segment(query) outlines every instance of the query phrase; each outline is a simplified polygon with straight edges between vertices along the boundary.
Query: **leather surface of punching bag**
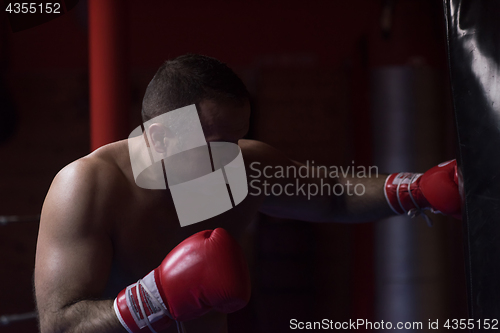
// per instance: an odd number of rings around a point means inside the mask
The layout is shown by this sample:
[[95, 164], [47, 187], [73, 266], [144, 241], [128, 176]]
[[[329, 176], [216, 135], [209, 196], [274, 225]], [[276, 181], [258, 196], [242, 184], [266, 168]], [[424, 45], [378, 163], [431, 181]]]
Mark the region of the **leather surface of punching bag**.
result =
[[466, 242], [466, 264], [470, 318], [474, 319], [474, 332], [491, 331], [484, 325], [486, 318], [490, 324], [497, 322], [495, 329], [500, 329], [500, 251], [500, 0], [444, 0], [444, 6], [447, 30], [448, 51], [453, 99], [459, 146], [458, 162], [461, 173], [461, 193], [464, 200], [463, 219]]

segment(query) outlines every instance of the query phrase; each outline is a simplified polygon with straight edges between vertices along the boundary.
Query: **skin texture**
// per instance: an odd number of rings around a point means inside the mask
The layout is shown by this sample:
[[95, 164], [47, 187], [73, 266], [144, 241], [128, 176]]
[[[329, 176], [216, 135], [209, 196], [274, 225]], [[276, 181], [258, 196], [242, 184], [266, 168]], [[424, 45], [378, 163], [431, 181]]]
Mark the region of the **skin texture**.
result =
[[[249, 196], [235, 208], [208, 220], [181, 228], [178, 221], [171, 195], [168, 190], [150, 190], [139, 188], [134, 182], [129, 157], [127, 140], [105, 146], [67, 166], [58, 173], [50, 188], [43, 206], [37, 248], [35, 275], [36, 298], [39, 312], [41, 332], [126, 332], [119, 323], [112, 308], [113, 300], [121, 289], [143, 277], [161, 263], [170, 250], [183, 240], [198, 231], [223, 227], [238, 239], [258, 211], [275, 216], [319, 222], [356, 222], [380, 218], [392, 215], [383, 194], [384, 177], [355, 179], [327, 179], [331, 183], [340, 182], [363, 183], [367, 191], [364, 196], [315, 196], [309, 200], [303, 196]], [[260, 162], [262, 166], [301, 166], [270, 146], [260, 142], [240, 139], [247, 133], [250, 108], [248, 104], [242, 106], [218, 105], [211, 101], [203, 101], [198, 107], [206, 141], [222, 141], [238, 143], [243, 153], [248, 175], [251, 162]], [[213, 312], [185, 324], [188, 332], [220, 333], [227, 332], [225, 315]], [[160, 150], [165, 136], [161, 129], [152, 126], [153, 147]], [[295, 182], [295, 179], [266, 179], [270, 184]], [[318, 178], [300, 179], [301, 183], [319, 182]], [[174, 324], [166, 332], [177, 332]]]

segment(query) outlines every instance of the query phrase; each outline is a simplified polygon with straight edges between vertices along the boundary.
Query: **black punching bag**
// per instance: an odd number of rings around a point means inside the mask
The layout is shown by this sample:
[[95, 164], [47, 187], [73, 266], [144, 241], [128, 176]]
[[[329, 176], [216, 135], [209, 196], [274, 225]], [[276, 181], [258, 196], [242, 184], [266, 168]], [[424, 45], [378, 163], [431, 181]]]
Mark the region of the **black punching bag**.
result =
[[[448, 51], [453, 99], [459, 143], [459, 165], [462, 177], [461, 188], [464, 201], [464, 229], [466, 240], [466, 266], [468, 282], [469, 313], [474, 322], [473, 332], [491, 331], [492, 328], [500, 329], [500, 254], [500, 0], [444, 0], [444, 5], [447, 29]], [[487, 323], [495, 326], [487, 329]]]

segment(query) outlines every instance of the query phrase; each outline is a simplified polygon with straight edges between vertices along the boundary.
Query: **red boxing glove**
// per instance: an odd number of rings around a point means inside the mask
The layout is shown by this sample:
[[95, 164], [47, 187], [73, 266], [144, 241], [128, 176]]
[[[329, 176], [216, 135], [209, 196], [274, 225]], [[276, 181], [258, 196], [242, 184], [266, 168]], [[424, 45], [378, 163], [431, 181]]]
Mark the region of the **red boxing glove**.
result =
[[158, 332], [168, 327], [174, 321], [185, 321], [196, 318], [212, 310], [228, 313], [236, 311], [242, 308], [248, 303], [250, 296], [250, 281], [248, 268], [242, 250], [236, 241], [222, 228], [196, 233], [179, 244], [167, 255], [159, 267], [152, 271], [141, 280], [127, 287], [119, 293], [114, 303], [115, 312], [119, 320], [126, 330], [131, 333], [142, 332]]
[[414, 217], [421, 210], [428, 209], [435, 213], [440, 213], [461, 219], [461, 201], [458, 186], [457, 165], [455, 159], [441, 164], [432, 168], [423, 174], [407, 173], [399, 173], [389, 175], [385, 183], [385, 194], [388, 204], [395, 213], [400, 214], [406, 213]]

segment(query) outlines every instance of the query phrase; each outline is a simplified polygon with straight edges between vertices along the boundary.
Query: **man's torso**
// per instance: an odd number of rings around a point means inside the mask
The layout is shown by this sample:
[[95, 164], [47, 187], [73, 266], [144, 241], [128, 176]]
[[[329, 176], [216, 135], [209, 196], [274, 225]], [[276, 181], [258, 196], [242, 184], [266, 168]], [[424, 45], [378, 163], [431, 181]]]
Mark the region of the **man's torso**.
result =
[[[235, 239], [240, 240], [246, 228], [254, 218], [262, 201], [262, 197], [248, 195], [241, 203], [234, 208], [207, 220], [187, 226], [181, 227], [178, 220], [173, 200], [168, 190], [158, 190], [142, 189], [134, 183], [126, 141], [120, 141], [106, 146], [93, 153], [102, 161], [115, 168], [120, 175], [121, 182], [116, 188], [108, 189], [105, 195], [110, 202], [106, 206], [109, 211], [105, 214], [110, 217], [106, 223], [110, 223], [108, 227], [113, 245], [113, 262], [107, 286], [103, 296], [111, 298], [116, 296], [121, 289], [128, 285], [137, 281], [159, 265], [166, 255], [180, 242], [195, 233], [204, 230], [220, 227], [225, 228]], [[186, 323], [187, 326], [202, 326], [205, 333], [210, 326], [216, 332], [220, 331], [217, 327], [224, 324], [224, 316], [214, 313], [191, 323]], [[197, 328], [192, 327], [195, 333]]]

